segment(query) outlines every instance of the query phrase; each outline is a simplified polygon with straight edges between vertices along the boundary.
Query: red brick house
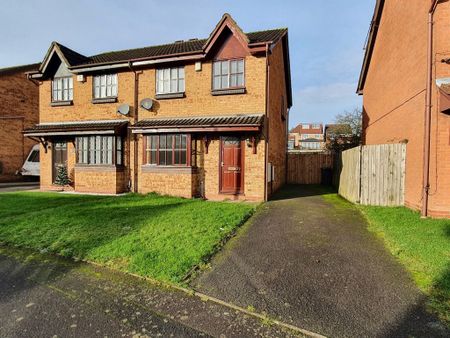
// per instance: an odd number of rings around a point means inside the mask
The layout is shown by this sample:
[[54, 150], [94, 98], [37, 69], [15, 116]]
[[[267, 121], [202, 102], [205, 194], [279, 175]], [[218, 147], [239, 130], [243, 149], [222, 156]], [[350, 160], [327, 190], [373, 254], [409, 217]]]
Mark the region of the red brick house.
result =
[[303, 150], [312, 150], [316, 151], [324, 149], [324, 131], [323, 124], [319, 123], [300, 123], [290, 131], [289, 136], [289, 140], [292, 140], [294, 144], [294, 149]]
[[34, 83], [28, 80], [25, 73], [37, 69], [40, 64], [31, 64], [27, 65], [0, 69], [0, 138], [2, 141], [0, 148], [0, 182], [13, 180], [17, 179], [16, 172], [20, 169], [31, 149], [36, 142], [28, 138], [24, 137], [22, 133], [25, 128], [31, 127], [39, 121], [39, 87]]
[[423, 216], [450, 217], [450, 117], [449, 113], [450, 55], [450, 2], [444, 1], [403, 0], [377, 0], [358, 88], [358, 93], [363, 95], [363, 139], [366, 144], [378, 144], [407, 142], [405, 202], [408, 207], [421, 210]]
[[188, 197], [200, 196], [209, 199], [265, 200], [285, 182], [288, 109], [292, 106], [287, 29], [275, 29], [245, 34], [230, 16], [225, 13], [208, 38], [174, 42], [168, 44], [87, 56], [56, 43], [52, 43], [38, 71], [28, 75], [40, 83], [40, 123], [27, 130], [25, 134], [41, 142], [41, 190], [54, 189], [55, 174], [59, 166], [66, 166], [74, 190], [82, 192], [115, 193], [130, 191], [143, 193], [152, 192]]

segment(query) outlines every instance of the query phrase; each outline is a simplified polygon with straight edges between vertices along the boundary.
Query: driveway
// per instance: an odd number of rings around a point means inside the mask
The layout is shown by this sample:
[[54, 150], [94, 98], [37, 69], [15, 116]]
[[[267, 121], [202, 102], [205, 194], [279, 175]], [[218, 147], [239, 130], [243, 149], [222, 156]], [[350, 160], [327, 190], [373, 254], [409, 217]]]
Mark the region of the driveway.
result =
[[433, 317], [424, 310], [424, 297], [415, 286], [402, 266], [387, 252], [382, 242], [366, 229], [366, 221], [356, 208], [345, 202], [332, 204], [322, 197], [323, 190], [317, 187], [297, 186], [287, 186], [254, 217], [212, 262], [212, 268], [192, 282], [193, 287], [203, 292], [232, 303], [266, 313], [285, 322], [331, 337], [432, 337], [446, 336], [445, 328]]
[[39, 189], [39, 182], [13, 182], [9, 183], [0, 183], [0, 193], [7, 192], [28, 191], [38, 191]]

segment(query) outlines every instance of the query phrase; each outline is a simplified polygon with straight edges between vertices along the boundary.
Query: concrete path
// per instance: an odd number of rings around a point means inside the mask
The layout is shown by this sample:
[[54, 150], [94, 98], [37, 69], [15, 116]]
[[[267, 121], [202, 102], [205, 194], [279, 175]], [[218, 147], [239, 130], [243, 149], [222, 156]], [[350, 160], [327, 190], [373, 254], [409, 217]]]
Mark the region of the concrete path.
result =
[[155, 285], [138, 278], [89, 265], [43, 256], [30, 259], [20, 251], [3, 250], [0, 253], [0, 337], [14, 338], [19, 337], [29, 338], [52, 337], [233, 337], [292, 337], [294, 332], [283, 329], [276, 325], [268, 325], [261, 320], [236, 310], [175, 289]]
[[12, 182], [10, 183], [0, 183], [0, 193], [6, 192], [27, 191], [39, 191], [39, 182]]
[[334, 204], [328, 202], [320, 195], [321, 189], [290, 185], [281, 192], [231, 241], [227, 244], [224, 251], [213, 260], [211, 269], [192, 282], [194, 288], [241, 306], [253, 308], [300, 327], [331, 337], [440, 337], [450, 333], [436, 319], [424, 310], [424, 297], [413, 284], [405, 270], [387, 251], [380, 240], [367, 231], [365, 221], [358, 210], [346, 203]]

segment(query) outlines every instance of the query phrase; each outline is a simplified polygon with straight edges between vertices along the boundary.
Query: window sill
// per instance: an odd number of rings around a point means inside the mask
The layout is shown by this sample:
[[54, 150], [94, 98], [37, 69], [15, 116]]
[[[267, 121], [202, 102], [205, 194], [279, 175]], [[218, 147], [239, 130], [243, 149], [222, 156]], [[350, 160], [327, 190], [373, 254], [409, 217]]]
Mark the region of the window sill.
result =
[[198, 171], [196, 167], [186, 166], [169, 166], [147, 165], [142, 165], [141, 170], [144, 173], [166, 173], [187, 174], [194, 174]]
[[160, 94], [156, 94], [155, 97], [157, 100], [172, 99], [183, 98], [185, 97], [185, 93], [183, 92], [179, 93], [174, 93]]
[[119, 172], [124, 171], [124, 167], [120, 165], [110, 165], [104, 164], [106, 165], [98, 164], [93, 165], [85, 164], [76, 164], [75, 166], [75, 170], [77, 171], [92, 172], [92, 171], [99, 172]]
[[113, 103], [117, 102], [117, 97], [109, 97], [107, 98], [96, 98], [92, 99], [92, 103], [95, 104], [109, 103]]
[[69, 100], [65, 101], [52, 101], [50, 104], [50, 106], [54, 107], [61, 106], [69, 106], [73, 105], [73, 101], [72, 100]]
[[236, 88], [228, 89], [212, 90], [211, 93], [213, 96], [226, 95], [231, 95], [244, 94], [246, 93], [246, 89], [245, 87], [243, 88]]

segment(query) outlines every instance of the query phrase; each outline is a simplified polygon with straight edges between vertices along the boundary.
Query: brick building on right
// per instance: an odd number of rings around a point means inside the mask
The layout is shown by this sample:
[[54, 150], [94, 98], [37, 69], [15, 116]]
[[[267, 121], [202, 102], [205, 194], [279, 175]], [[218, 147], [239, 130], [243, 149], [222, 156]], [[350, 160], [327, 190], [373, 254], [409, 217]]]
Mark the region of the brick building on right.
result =
[[427, 216], [450, 218], [450, 25], [450, 2], [445, 1], [401, 0], [377, 0], [357, 92], [363, 96], [363, 140], [365, 144], [407, 143], [405, 195], [405, 203], [408, 207], [422, 211], [422, 215]]

